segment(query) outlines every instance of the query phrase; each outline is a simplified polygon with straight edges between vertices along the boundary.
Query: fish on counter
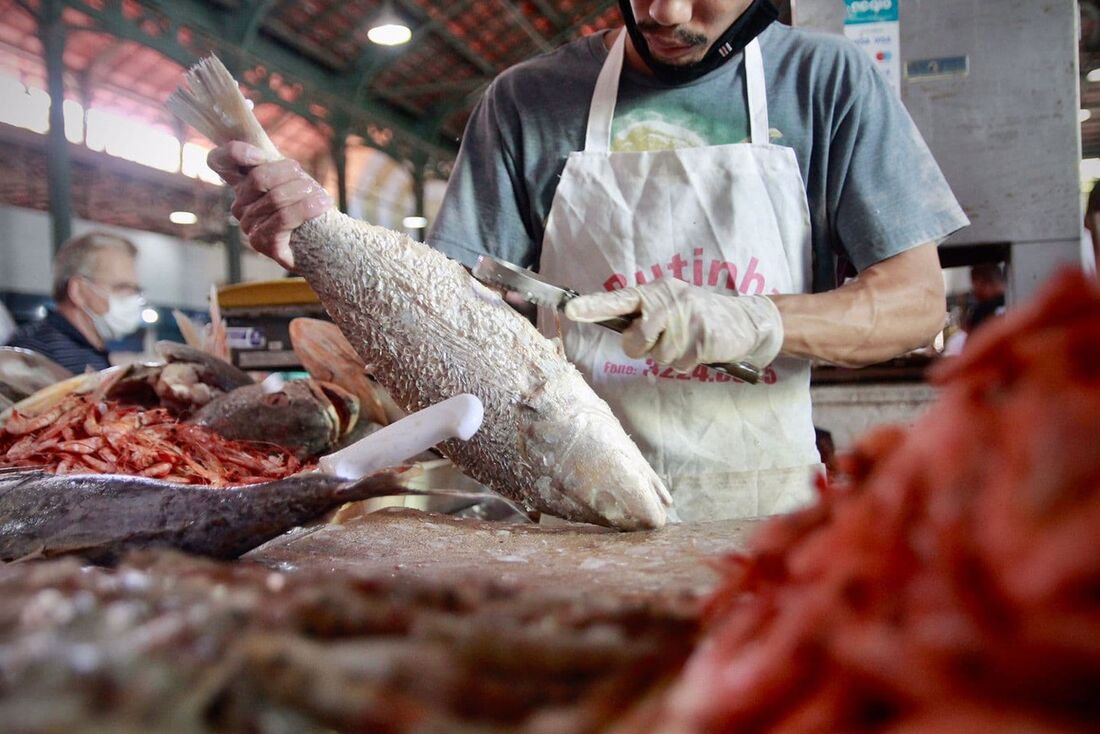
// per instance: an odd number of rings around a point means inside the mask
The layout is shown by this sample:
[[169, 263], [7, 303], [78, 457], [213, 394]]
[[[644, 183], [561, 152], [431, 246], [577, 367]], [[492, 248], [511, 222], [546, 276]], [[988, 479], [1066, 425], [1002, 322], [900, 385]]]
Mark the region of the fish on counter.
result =
[[188, 419], [188, 423], [206, 427], [229, 439], [273, 443], [293, 451], [299, 459], [306, 459], [331, 451], [356, 428], [359, 417], [359, 401], [355, 396], [334, 384], [309, 379], [284, 382], [279, 389], [269, 391], [264, 385], [254, 384], [238, 388], [210, 401]]
[[234, 559], [267, 541], [347, 503], [376, 497], [416, 493], [400, 485], [395, 472], [382, 472], [351, 481], [321, 473], [302, 473], [277, 481], [245, 487], [221, 488], [199, 487], [140, 477], [113, 475], [56, 475], [40, 471], [0, 472], [0, 561], [75, 555], [97, 564], [114, 564], [128, 551], [153, 548], [168, 548], [218, 559]]
[[175, 342], [162, 341], [157, 343], [157, 351], [164, 361], [115, 366], [99, 371], [47, 382], [37, 391], [0, 410], [0, 427], [15, 410], [24, 416], [37, 416], [48, 412], [72, 395], [93, 394], [105, 400], [114, 400], [148, 408], [163, 407], [178, 415], [186, 415], [217, 397], [242, 386], [254, 384], [254, 380], [247, 374], [228, 363], [199, 350]]
[[[405, 235], [330, 211], [298, 228], [290, 242], [299, 273], [304, 276], [374, 376], [406, 411], [414, 411], [461, 393], [475, 394], [485, 404], [484, 428], [468, 443], [443, 443], [441, 451], [469, 475], [528, 508], [567, 518], [628, 529], [660, 527], [672, 497], [603, 400], [599, 399], [558, 347], [512, 310], [498, 294], [476, 282], [458, 263]], [[281, 157], [246, 104], [235, 82], [218, 60], [211, 57], [187, 73], [190, 90], [181, 89], [167, 102], [170, 109], [218, 144], [241, 139], [264, 149], [273, 160]]]
[[41, 354], [30, 350], [14, 347], [0, 347], [0, 401], [4, 401], [3, 407], [8, 407], [53, 384], [68, 379], [73, 376], [68, 370]]
[[67, 560], [0, 566], [0, 716], [5, 732], [216, 734], [228, 732], [353, 732], [443, 734], [595, 733], [608, 730], [618, 714], [681, 659], [696, 625], [687, 605], [641, 601], [591, 586], [591, 592], [568, 597], [533, 596], [525, 589], [504, 589], [497, 579], [430, 584], [387, 574], [366, 581], [358, 574], [312, 572], [281, 564], [273, 567], [246, 561], [228, 565], [160, 550], [131, 555], [116, 568], [88, 568]]
[[101, 388], [105, 397], [152, 407], [164, 407], [179, 415], [185, 415], [217, 398], [238, 388], [254, 384], [252, 377], [228, 362], [203, 351], [184, 344], [168, 341], [159, 341], [155, 350], [164, 359], [163, 363], [131, 366], [128, 372], [120, 375]]
[[[52, 383], [0, 413], [0, 465], [29, 457], [24, 448], [49, 453], [58, 440], [90, 439], [94, 436], [83, 430], [87, 419], [93, 425], [114, 420], [138, 421], [154, 445], [158, 437], [150, 425], [162, 428], [176, 419], [210, 429], [229, 440], [273, 444], [290, 450], [303, 461], [349, 442], [359, 418], [359, 399], [339, 386], [312, 380], [290, 381], [273, 390], [254, 382], [251, 377], [231, 364], [198, 349], [172, 342], [160, 342], [156, 347], [164, 362], [121, 366]], [[127, 473], [134, 468], [137, 474], [153, 466], [117, 464], [120, 446], [112, 446], [108, 455], [97, 457], [111, 466], [84, 466], [91, 471]], [[5, 433], [36, 442], [34, 446], [21, 445], [16, 457], [6, 457], [4, 426], [13, 418], [13, 430]], [[155, 412], [141, 420], [128, 405]], [[89, 465], [96, 460], [97, 451], [87, 451]], [[194, 449], [193, 442], [183, 441], [180, 448]], [[66, 421], [73, 422], [73, 426], [60, 425]], [[53, 461], [42, 465], [58, 467]], [[71, 427], [71, 435], [61, 433]]]

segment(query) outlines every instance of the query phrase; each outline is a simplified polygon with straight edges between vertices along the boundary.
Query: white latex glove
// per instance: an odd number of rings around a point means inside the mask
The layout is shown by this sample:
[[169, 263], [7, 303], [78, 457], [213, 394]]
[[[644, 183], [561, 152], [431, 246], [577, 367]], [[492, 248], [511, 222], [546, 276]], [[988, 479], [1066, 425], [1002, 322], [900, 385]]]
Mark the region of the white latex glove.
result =
[[762, 368], [770, 364], [780, 352], [784, 335], [782, 320], [775, 304], [767, 297], [758, 295], [737, 297], [714, 293], [667, 276], [647, 285], [574, 298], [566, 305], [565, 314], [570, 320], [587, 323], [598, 322], [617, 316], [641, 314], [623, 334], [623, 349], [632, 358], [648, 357], [686, 373], [699, 364], [738, 362], [745, 361]]

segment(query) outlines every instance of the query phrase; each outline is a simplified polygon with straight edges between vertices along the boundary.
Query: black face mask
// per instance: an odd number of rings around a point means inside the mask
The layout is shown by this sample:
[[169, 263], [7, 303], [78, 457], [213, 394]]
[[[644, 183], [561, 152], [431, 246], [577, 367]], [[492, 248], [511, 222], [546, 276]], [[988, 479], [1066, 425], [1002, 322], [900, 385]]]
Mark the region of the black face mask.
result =
[[769, 0], [757, 0], [716, 40], [701, 61], [685, 66], [669, 65], [656, 60], [652, 55], [647, 43], [636, 22], [630, 0], [619, 0], [619, 5], [626, 26], [636, 50], [657, 78], [668, 84], [680, 84], [693, 81], [715, 69], [742, 51], [749, 43], [778, 18], [779, 13]]

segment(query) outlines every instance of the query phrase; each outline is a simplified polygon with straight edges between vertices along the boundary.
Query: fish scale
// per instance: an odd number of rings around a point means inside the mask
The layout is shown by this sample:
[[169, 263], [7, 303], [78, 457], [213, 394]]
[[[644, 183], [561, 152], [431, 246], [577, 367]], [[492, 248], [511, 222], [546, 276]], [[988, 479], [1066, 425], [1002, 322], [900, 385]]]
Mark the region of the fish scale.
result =
[[[530, 509], [571, 519], [629, 529], [660, 527], [672, 498], [604, 401], [596, 395], [555, 344], [544, 337], [493, 292], [473, 279], [456, 261], [399, 233], [330, 211], [300, 226], [290, 237], [296, 271], [306, 279], [374, 376], [406, 411], [414, 411], [464, 392], [478, 396], [486, 408], [482, 429], [469, 442], [448, 442], [439, 448], [468, 475]], [[242, 99], [236, 83], [215, 58], [206, 59], [187, 74], [191, 90], [181, 89], [168, 102], [170, 109], [219, 144], [242, 138], [277, 159], [273, 146]], [[215, 104], [220, 114], [209, 114]]]

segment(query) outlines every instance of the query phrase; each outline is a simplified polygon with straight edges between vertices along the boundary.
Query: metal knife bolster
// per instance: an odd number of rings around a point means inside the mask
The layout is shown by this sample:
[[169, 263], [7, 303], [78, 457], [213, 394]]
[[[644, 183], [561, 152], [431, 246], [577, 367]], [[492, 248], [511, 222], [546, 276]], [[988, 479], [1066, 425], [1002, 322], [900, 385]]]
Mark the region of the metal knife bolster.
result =
[[[497, 286], [517, 293], [528, 302], [552, 310], [562, 310], [569, 301], [579, 296], [578, 292], [546, 282], [536, 274], [509, 263], [486, 256], [481, 256], [472, 271], [473, 276], [481, 282]], [[752, 384], [758, 384], [762, 377], [760, 368], [746, 362], [705, 364], [705, 366]], [[622, 334], [633, 322], [638, 315], [619, 316], [596, 324]]]

